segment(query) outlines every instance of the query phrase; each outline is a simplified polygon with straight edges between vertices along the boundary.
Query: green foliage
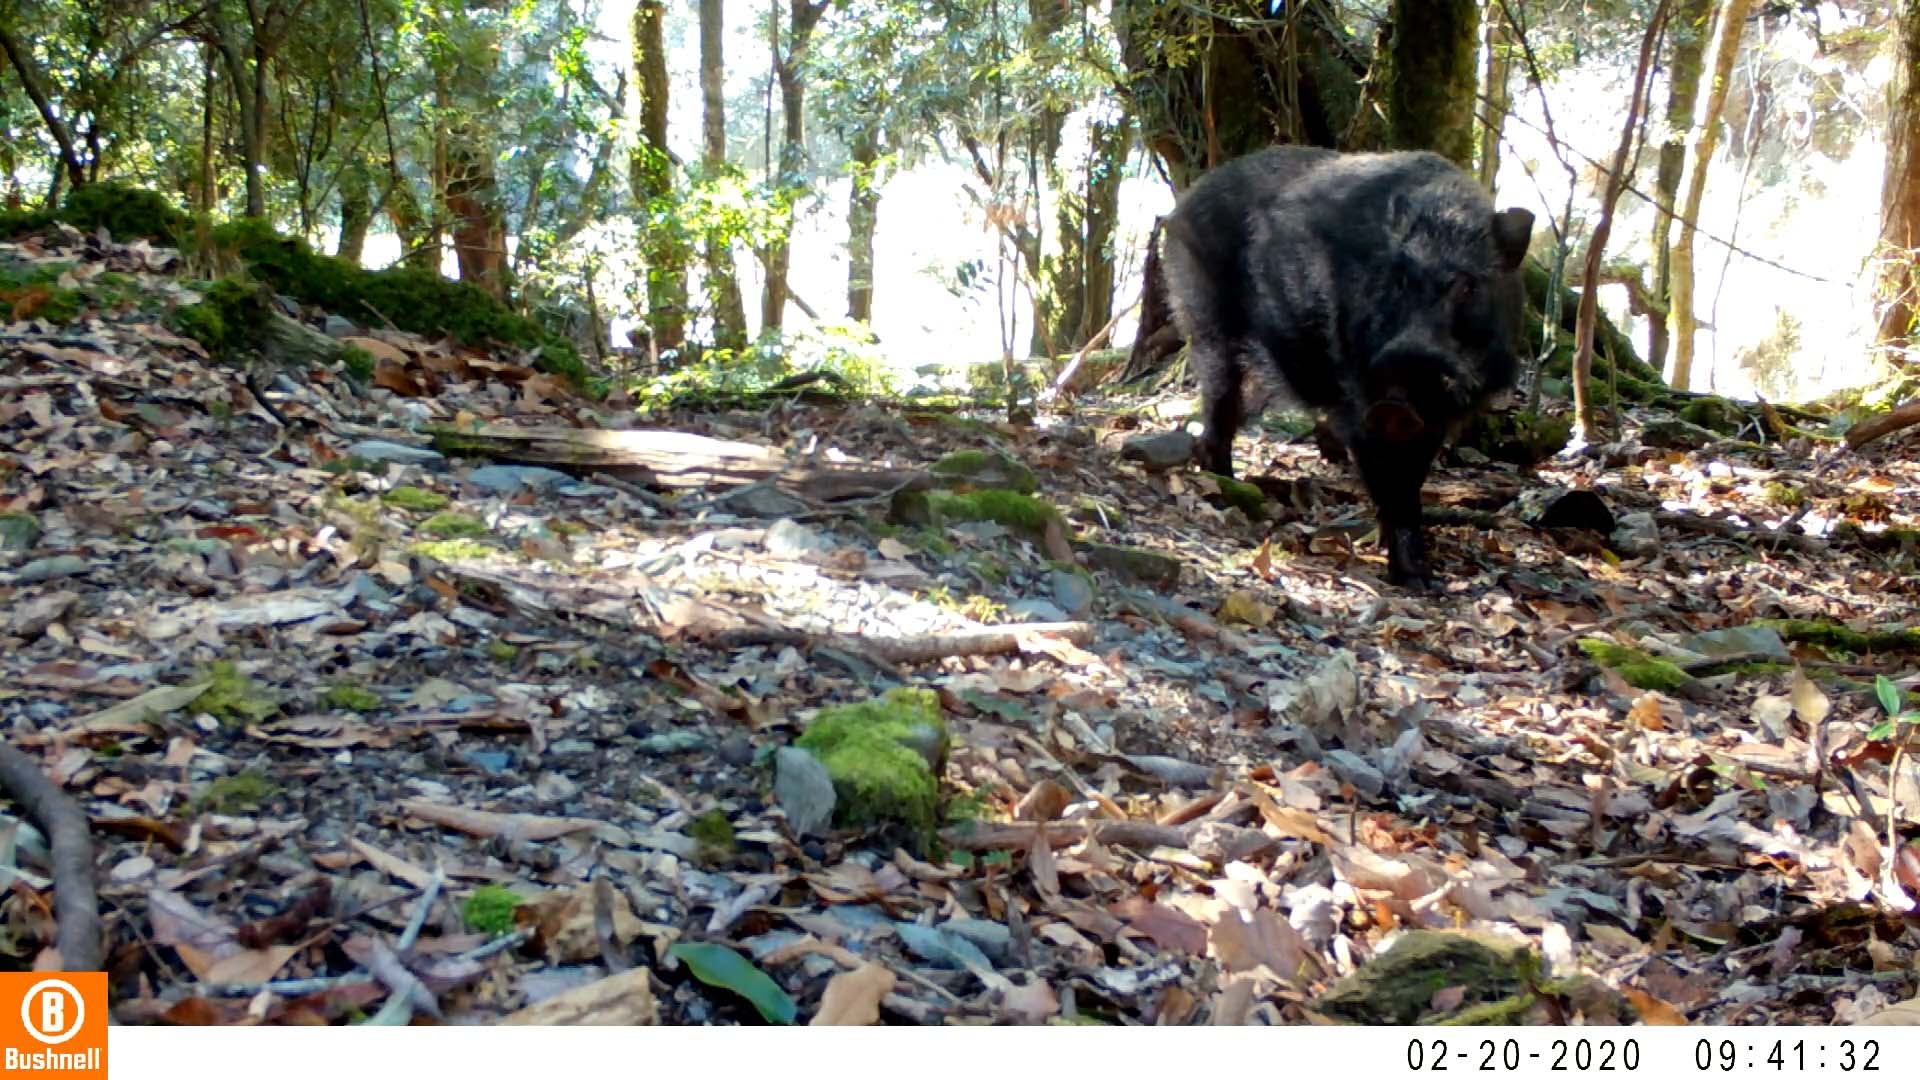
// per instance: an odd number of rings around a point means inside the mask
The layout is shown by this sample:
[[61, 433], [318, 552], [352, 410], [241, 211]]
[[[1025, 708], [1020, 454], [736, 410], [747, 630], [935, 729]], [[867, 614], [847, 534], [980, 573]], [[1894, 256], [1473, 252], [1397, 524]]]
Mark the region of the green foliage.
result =
[[78, 290], [61, 286], [59, 282], [69, 264], [37, 265], [0, 260], [0, 321], [14, 316], [10, 308], [18, 312], [18, 317], [39, 319], [58, 325], [66, 324], [78, 318], [84, 309], [83, 296]]
[[342, 366], [349, 377], [355, 381], [363, 384], [370, 381], [377, 365], [376, 359], [368, 350], [356, 345], [347, 345], [342, 348], [340, 355]]
[[885, 395], [895, 391], [894, 375], [871, 332], [859, 324], [817, 324], [779, 338], [767, 337], [740, 353], [722, 349], [708, 349], [696, 361], [637, 384], [629, 390], [643, 413], [709, 400], [723, 400], [769, 391], [783, 380], [804, 372], [823, 371], [836, 376], [862, 394]]
[[744, 956], [727, 946], [710, 943], [680, 943], [670, 947], [667, 954], [683, 964], [701, 982], [732, 992], [747, 1001], [769, 1024], [792, 1024], [798, 1015], [798, 1006], [780, 986]]
[[55, 221], [55, 214], [43, 208], [35, 209], [13, 209], [0, 207], [0, 239], [16, 239], [43, 230]]
[[513, 931], [515, 923], [514, 912], [521, 902], [520, 898], [504, 886], [489, 884], [476, 889], [462, 905], [462, 918], [469, 931], [497, 937]]
[[101, 182], [78, 187], [70, 192], [58, 212], [58, 219], [91, 234], [104, 227], [115, 240], [124, 243], [143, 238], [165, 245], [177, 245], [187, 234], [191, 219], [163, 196], [151, 190], [121, 183]]
[[1869, 733], [1869, 738], [1876, 741], [1892, 740], [1904, 726], [1909, 734], [1920, 730], [1920, 712], [1903, 711], [1904, 696], [1898, 687], [1884, 675], [1875, 675], [1875, 691], [1876, 699], [1886, 714], [1886, 718], [1874, 726]]
[[572, 344], [549, 333], [532, 320], [517, 314], [473, 283], [449, 281], [434, 271], [405, 266], [370, 272], [338, 258], [317, 254], [303, 241], [277, 234], [268, 223], [258, 219], [238, 219], [215, 228], [212, 241], [223, 252], [244, 262], [253, 275], [280, 293], [350, 319], [374, 323], [386, 321], [402, 329], [429, 335], [444, 334], [472, 347], [507, 346], [541, 350], [536, 367], [578, 381], [586, 370]]

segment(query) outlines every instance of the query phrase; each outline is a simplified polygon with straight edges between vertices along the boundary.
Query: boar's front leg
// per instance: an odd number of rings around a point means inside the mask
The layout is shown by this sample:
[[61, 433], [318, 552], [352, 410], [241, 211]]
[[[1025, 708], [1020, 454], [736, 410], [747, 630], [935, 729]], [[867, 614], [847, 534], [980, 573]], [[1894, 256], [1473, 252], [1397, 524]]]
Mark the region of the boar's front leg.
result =
[[1380, 535], [1388, 555], [1388, 576], [1390, 583], [1423, 592], [1438, 592], [1427, 561], [1420, 495], [1421, 488], [1439, 450], [1439, 439], [1424, 436], [1404, 441], [1389, 439], [1370, 431], [1360, 435], [1353, 443], [1353, 459], [1377, 511]]

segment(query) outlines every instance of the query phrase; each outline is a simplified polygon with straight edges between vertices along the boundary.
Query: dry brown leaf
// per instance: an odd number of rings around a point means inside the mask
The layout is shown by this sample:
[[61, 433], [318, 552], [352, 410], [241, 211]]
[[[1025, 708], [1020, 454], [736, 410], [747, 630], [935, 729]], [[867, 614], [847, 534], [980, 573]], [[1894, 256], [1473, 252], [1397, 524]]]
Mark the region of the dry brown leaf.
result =
[[879, 1020], [879, 1003], [896, 986], [896, 976], [880, 964], [868, 963], [854, 970], [833, 975], [824, 989], [819, 1010], [809, 1022], [810, 1026], [871, 1026]]
[[1811, 729], [1817, 729], [1827, 716], [1830, 709], [1829, 699], [1819, 687], [1805, 676], [1804, 671], [1796, 667], [1793, 683], [1789, 695], [1793, 703], [1795, 713]]
[[1861, 1025], [1882, 1026], [1920, 1026], [1920, 998], [1914, 998], [1891, 1006], [1872, 1015], [1861, 1021]]
[[404, 397], [425, 397], [429, 391], [400, 364], [384, 363], [377, 366], [371, 378], [373, 384]]
[[367, 336], [348, 336], [340, 339], [341, 346], [354, 346], [362, 349], [384, 363], [405, 366], [411, 359], [406, 352], [383, 340]]
[[1010, 1019], [1018, 1023], [1030, 1025], [1042, 1024], [1059, 1014], [1060, 1007], [1057, 995], [1046, 981], [1036, 977], [1031, 982], [1013, 987], [1004, 992], [1001, 999], [1001, 1005]]
[[1109, 910], [1127, 921], [1132, 928], [1144, 934], [1162, 948], [1199, 956], [1206, 952], [1208, 936], [1206, 926], [1182, 912], [1139, 896], [1133, 896], [1112, 905]]
[[508, 1015], [498, 1022], [503, 1025], [554, 1026], [650, 1026], [658, 1023], [658, 1005], [651, 988], [651, 970], [639, 967], [572, 989]]
[[1630, 985], [1623, 985], [1620, 990], [1640, 1015], [1642, 1021], [1650, 1026], [1687, 1026], [1688, 1022], [1684, 1014], [1676, 1007], [1648, 992]]

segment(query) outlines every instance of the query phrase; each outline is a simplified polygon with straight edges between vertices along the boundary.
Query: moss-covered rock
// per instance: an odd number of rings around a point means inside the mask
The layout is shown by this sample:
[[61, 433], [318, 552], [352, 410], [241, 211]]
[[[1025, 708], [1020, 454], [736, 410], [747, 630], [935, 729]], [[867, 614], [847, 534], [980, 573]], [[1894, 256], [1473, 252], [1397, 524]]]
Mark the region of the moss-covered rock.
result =
[[1758, 621], [1757, 625], [1774, 629], [1785, 641], [1817, 646], [1831, 653], [1855, 656], [1870, 653], [1920, 652], [1920, 628], [1906, 627], [1869, 631], [1858, 631], [1837, 622], [1817, 620], [1782, 619]]
[[1588, 658], [1617, 674], [1630, 685], [1640, 689], [1674, 693], [1693, 682], [1693, 678], [1675, 664], [1652, 656], [1643, 651], [1600, 638], [1586, 638], [1579, 641], [1579, 647]]
[[1550, 458], [1564, 448], [1571, 436], [1572, 420], [1571, 415], [1549, 416], [1517, 409], [1479, 415], [1461, 431], [1455, 445], [1474, 448], [1494, 460], [1525, 466], [1533, 466]]
[[385, 705], [384, 700], [375, 692], [353, 685], [341, 684], [331, 688], [322, 696], [321, 703], [326, 708], [363, 713], [377, 711]]
[[343, 260], [315, 253], [303, 240], [282, 236], [260, 219], [242, 219], [219, 226], [212, 233], [216, 247], [245, 263], [252, 274], [282, 294], [364, 324], [390, 323], [402, 329], [428, 335], [446, 335], [472, 347], [511, 346], [539, 350], [538, 368], [579, 381], [585, 378], [585, 368], [573, 346], [471, 283], [449, 281], [433, 271], [404, 266], [371, 272]]
[[169, 323], [175, 331], [198, 342], [216, 359], [241, 362], [258, 355], [267, 347], [274, 308], [273, 292], [258, 283], [235, 278], [222, 278], [200, 288], [202, 302], [177, 308], [170, 314]]
[[142, 238], [173, 247], [186, 235], [191, 222], [190, 217], [158, 192], [115, 182], [97, 182], [76, 188], [69, 192], [58, 213], [58, 219], [91, 234], [104, 227], [115, 240], [124, 243]]
[[443, 539], [477, 539], [488, 535], [489, 531], [483, 522], [469, 515], [451, 512], [441, 512], [423, 522], [420, 527], [423, 531]]
[[1037, 489], [1037, 478], [1032, 469], [1011, 456], [1000, 451], [980, 450], [963, 450], [949, 453], [931, 466], [929, 470], [950, 488], [1002, 488], [1029, 495]]
[[446, 495], [416, 487], [402, 485], [382, 494], [381, 501], [388, 506], [410, 511], [431, 512], [442, 510], [449, 504], [450, 500]]
[[1083, 546], [1089, 565], [1113, 573], [1117, 576], [1159, 589], [1170, 589], [1178, 585], [1182, 564], [1180, 560], [1162, 553], [1139, 548], [1102, 544], [1089, 544]]
[[938, 814], [940, 774], [944, 772], [950, 737], [934, 690], [895, 689], [877, 699], [823, 709], [795, 743], [819, 759], [833, 779], [836, 796], [834, 823], [846, 828], [898, 830], [922, 852], [930, 847]]
[[449, 563], [490, 558], [504, 554], [501, 550], [469, 538], [460, 538], [448, 540], [424, 541], [411, 545], [411, 551], [443, 563]]
[[1255, 485], [1209, 472], [1202, 472], [1201, 475], [1212, 481], [1218, 487], [1218, 495], [1213, 501], [1224, 508], [1238, 509], [1251, 519], [1257, 520], [1263, 517], [1266, 499], [1263, 492]]
[[191, 803], [195, 811], [210, 811], [216, 813], [234, 813], [254, 808], [280, 789], [258, 770], [248, 770], [241, 773], [212, 781]]
[[[1526, 944], [1482, 934], [1440, 931], [1411, 931], [1399, 937], [1385, 951], [1327, 990], [1310, 1006], [1318, 1013], [1337, 1020], [1366, 1025], [1403, 1025], [1447, 1022], [1469, 1011], [1525, 997], [1540, 975], [1540, 962]], [[1435, 1012], [1434, 1000], [1441, 990], [1460, 990], [1460, 1000], [1446, 1013]]]
[[717, 808], [708, 811], [695, 818], [688, 828], [688, 833], [697, 845], [697, 851], [702, 860], [709, 863], [721, 862], [731, 858], [736, 851], [736, 840], [734, 827], [726, 814]]
[[1000, 524], [1011, 530], [1036, 539], [1044, 536], [1049, 526], [1056, 524], [1065, 529], [1065, 519], [1053, 505], [1034, 496], [1003, 488], [988, 488], [963, 492], [945, 491], [903, 492], [894, 499], [893, 518], [901, 524], [938, 526], [953, 522], [988, 521]]
[[225, 724], [234, 725], [265, 720], [279, 712], [279, 703], [270, 695], [260, 689], [230, 661], [217, 661], [201, 676], [208, 681], [207, 687], [189, 706], [211, 716]]

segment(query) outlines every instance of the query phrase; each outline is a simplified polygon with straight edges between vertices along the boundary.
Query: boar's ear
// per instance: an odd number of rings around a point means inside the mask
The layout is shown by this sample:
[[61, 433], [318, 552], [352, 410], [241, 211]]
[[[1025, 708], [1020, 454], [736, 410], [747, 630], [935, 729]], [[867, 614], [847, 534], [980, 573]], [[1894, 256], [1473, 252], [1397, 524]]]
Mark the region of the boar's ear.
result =
[[1534, 216], [1529, 210], [1512, 208], [1494, 213], [1491, 226], [1492, 236], [1504, 270], [1513, 270], [1519, 267], [1527, 252], [1531, 238]]

